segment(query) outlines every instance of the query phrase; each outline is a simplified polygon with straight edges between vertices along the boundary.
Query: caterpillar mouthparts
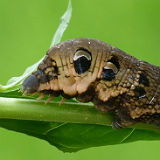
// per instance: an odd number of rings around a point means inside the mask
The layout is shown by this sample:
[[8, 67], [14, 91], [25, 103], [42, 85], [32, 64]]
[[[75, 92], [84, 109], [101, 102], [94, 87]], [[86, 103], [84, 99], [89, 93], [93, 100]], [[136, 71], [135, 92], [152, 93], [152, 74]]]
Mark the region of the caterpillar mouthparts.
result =
[[22, 92], [27, 94], [30, 93], [28, 94], [36, 92], [40, 84], [37, 77], [34, 75], [30, 75], [30, 76], [26, 78], [23, 82], [21, 89]]

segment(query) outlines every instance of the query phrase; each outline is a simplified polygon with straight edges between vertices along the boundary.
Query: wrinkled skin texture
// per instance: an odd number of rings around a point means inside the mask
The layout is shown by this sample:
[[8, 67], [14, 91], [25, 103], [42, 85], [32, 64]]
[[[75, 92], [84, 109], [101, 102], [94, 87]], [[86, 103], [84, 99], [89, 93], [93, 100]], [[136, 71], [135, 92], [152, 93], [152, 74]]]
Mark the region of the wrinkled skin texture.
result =
[[39, 66], [36, 72], [35, 72], [24, 81], [22, 85], [22, 91], [27, 94], [35, 93], [48, 94], [52, 96], [57, 96], [61, 95], [66, 98], [71, 98], [76, 97], [79, 102], [93, 102], [97, 109], [103, 112], [112, 112], [115, 118], [111, 126], [116, 129], [131, 125], [137, 122], [141, 122], [154, 124], [160, 127], [160, 104], [159, 106], [160, 98], [160, 84], [160, 71], [159, 67], [155, 66], [143, 61], [141, 61], [133, 57], [118, 49], [98, 40], [88, 39], [77, 39], [73, 40], [70, 40], [56, 45], [49, 50], [43, 61]]

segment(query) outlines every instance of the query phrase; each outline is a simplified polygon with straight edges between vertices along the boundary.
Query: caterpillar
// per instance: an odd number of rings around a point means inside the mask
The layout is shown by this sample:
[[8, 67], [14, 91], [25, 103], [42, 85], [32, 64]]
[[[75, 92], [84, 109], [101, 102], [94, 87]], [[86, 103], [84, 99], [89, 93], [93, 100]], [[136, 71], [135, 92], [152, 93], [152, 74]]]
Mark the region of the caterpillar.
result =
[[160, 69], [159, 67], [137, 59], [134, 57], [127, 54], [121, 50], [106, 43], [98, 40], [85, 38], [70, 40], [60, 43], [49, 49], [45, 57], [38, 67], [37, 70], [25, 79], [21, 87], [22, 92], [26, 94], [40, 93], [40, 99], [42, 99], [46, 94], [50, 96], [48, 101], [52, 100], [53, 97], [61, 95], [66, 99], [75, 97], [79, 102], [93, 102], [97, 110], [104, 112], [109, 112], [113, 113], [114, 117], [112, 124], [113, 128], [117, 129], [129, 126], [139, 122], [152, 124], [160, 126]]

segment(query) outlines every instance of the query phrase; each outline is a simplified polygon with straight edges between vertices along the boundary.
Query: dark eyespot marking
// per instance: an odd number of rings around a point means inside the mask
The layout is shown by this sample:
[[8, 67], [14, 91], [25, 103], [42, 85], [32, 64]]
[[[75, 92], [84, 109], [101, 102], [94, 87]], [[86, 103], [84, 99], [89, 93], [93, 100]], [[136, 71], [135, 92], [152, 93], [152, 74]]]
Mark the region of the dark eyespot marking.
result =
[[140, 74], [139, 83], [144, 85], [148, 87], [149, 87], [149, 81], [145, 74], [143, 73]]
[[107, 62], [103, 69], [102, 75], [102, 79], [109, 81], [113, 80], [118, 72], [119, 71], [117, 67], [113, 62], [112, 64], [112, 60], [111, 60], [107, 61]]
[[116, 75], [113, 71], [112, 69], [107, 69], [103, 68], [102, 77], [102, 79], [109, 81], [110, 81], [115, 78], [115, 74]]
[[114, 64], [117, 68], [119, 71], [120, 67], [119, 63], [116, 57], [112, 57], [108, 62], [110, 62]]
[[80, 48], [79, 51], [78, 49], [73, 58], [73, 59], [75, 71], [79, 74], [81, 74], [85, 72], [89, 69], [91, 65], [91, 61], [92, 59], [91, 54], [88, 50]]
[[145, 88], [140, 87], [136, 87], [135, 90], [135, 94], [137, 98], [141, 98], [145, 97], [146, 93], [144, 89]]

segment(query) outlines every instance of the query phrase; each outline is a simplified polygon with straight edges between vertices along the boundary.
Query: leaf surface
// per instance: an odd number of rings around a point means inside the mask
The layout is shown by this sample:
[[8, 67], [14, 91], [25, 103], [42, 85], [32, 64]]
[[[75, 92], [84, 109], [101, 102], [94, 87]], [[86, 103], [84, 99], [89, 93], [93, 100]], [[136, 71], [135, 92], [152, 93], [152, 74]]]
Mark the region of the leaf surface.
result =
[[[59, 106], [59, 99], [55, 99], [52, 103], [45, 105], [43, 101], [39, 101], [23, 98], [10, 98], [0, 97], [0, 126], [10, 130], [12, 130], [36, 137], [47, 141], [61, 150], [65, 152], [73, 152], [87, 148], [94, 147], [132, 142], [140, 140], [160, 140], [160, 130], [154, 127], [143, 124], [135, 126], [132, 126], [132, 128], [126, 128], [118, 130], [112, 129], [111, 124], [113, 115], [99, 112], [95, 109], [93, 105], [87, 104], [85, 105], [80, 103], [74, 102], [67, 102], [61, 106]], [[12, 95], [15, 96], [16, 92]]]

